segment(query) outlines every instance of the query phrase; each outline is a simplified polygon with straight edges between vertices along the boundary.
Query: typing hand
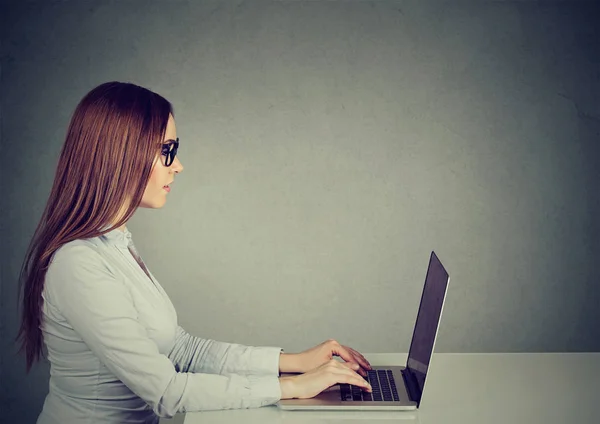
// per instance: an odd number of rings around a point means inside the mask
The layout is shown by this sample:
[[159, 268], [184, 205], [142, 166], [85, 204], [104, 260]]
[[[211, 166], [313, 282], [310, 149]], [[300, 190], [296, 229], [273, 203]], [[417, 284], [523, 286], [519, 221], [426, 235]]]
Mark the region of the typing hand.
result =
[[334, 359], [330, 360], [316, 368], [302, 374], [294, 376], [280, 377], [281, 399], [288, 399], [297, 398], [302, 399], [311, 398], [317, 395], [326, 389], [336, 384], [351, 384], [372, 392], [372, 388], [368, 382], [358, 374], [346, 365]]
[[322, 365], [333, 359], [334, 356], [338, 356], [345, 361], [345, 365], [357, 372], [363, 376], [367, 375], [366, 370], [372, 369], [370, 363], [366, 360], [362, 354], [347, 346], [343, 346], [335, 340], [330, 339], [312, 348], [298, 354], [297, 361], [299, 365], [299, 372], [306, 372]]

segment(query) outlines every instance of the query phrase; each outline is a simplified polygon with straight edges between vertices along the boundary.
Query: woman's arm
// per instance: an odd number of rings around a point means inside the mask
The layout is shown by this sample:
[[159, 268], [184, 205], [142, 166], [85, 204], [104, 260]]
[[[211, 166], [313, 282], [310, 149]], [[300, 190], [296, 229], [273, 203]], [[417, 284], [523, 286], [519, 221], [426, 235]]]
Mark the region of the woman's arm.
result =
[[115, 278], [101, 256], [87, 245], [70, 245], [58, 250], [46, 276], [46, 290], [48, 298], [60, 311], [68, 322], [91, 350], [107, 368], [131, 390], [150, 405], [156, 414], [162, 417], [172, 417], [176, 412], [257, 407], [274, 403], [281, 398], [281, 388], [277, 375], [224, 375], [178, 372], [169, 358], [159, 352], [157, 346], [148, 336], [145, 328], [138, 320], [132, 297], [122, 282]]
[[182, 372], [220, 374], [261, 375], [259, 374], [278, 376], [279, 372], [280, 358], [282, 349], [275, 347], [255, 347], [217, 341], [209, 339], [204, 339], [190, 335], [182, 327], [178, 326], [175, 343], [168, 356], [175, 366]]

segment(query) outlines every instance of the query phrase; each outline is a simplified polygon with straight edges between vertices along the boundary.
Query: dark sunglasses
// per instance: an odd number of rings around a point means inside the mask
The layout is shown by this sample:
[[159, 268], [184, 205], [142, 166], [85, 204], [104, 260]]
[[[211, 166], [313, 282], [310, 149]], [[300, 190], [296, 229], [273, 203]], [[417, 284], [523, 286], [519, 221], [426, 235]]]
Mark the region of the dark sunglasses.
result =
[[167, 143], [163, 144], [162, 149], [162, 153], [161, 157], [163, 165], [168, 167], [172, 164], [177, 153], [178, 148], [179, 144], [179, 137], [175, 140], [171, 140]]

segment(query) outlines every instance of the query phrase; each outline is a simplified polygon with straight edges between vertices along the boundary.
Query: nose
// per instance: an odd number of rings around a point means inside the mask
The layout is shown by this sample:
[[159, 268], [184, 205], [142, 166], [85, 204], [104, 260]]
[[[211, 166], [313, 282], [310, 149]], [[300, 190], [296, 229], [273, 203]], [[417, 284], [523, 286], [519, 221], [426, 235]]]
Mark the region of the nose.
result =
[[184, 168], [181, 162], [177, 156], [176, 156], [171, 166], [172, 169], [177, 173], [178, 173], [182, 172]]

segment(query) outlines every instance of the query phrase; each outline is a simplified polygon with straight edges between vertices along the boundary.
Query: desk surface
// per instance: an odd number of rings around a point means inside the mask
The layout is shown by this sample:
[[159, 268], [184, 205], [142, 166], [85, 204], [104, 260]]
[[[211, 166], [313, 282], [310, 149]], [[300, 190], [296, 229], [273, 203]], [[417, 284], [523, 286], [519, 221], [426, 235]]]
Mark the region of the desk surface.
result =
[[[242, 422], [246, 424], [305, 423], [371, 423], [380, 421], [422, 424], [478, 424], [537, 423], [552, 424], [557, 423], [600, 424], [600, 353], [540, 353], [476, 354], [439, 354], [434, 354], [420, 408], [415, 411], [281, 411], [275, 406], [252, 409], [186, 413], [184, 424], [193, 424]], [[405, 365], [407, 354], [364, 354], [373, 365]]]

